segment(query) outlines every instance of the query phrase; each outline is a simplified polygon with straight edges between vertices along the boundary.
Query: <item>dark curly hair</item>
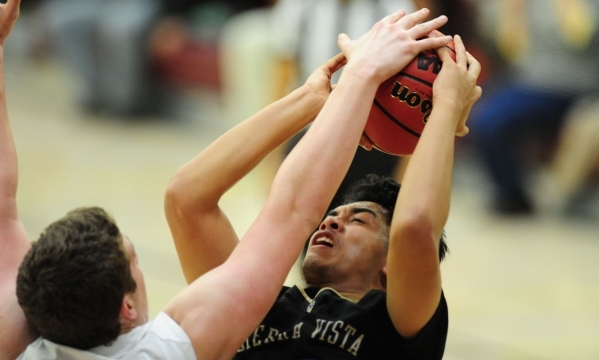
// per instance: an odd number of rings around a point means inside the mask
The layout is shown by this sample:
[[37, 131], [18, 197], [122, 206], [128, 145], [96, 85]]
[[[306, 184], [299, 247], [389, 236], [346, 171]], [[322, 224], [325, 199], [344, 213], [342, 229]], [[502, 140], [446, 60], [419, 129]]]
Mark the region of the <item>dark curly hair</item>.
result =
[[130, 263], [123, 246], [121, 234], [114, 220], [101, 208], [92, 207], [73, 210], [64, 217], [48, 226], [26, 255], [19, 269], [17, 280], [17, 293], [18, 301], [30, 323], [44, 338], [57, 343], [84, 350], [101, 345], [109, 344], [119, 336], [121, 329], [119, 319], [120, 307], [125, 294], [136, 290], [136, 285], [130, 271]]
[[[342, 205], [363, 201], [367, 201], [377, 203], [385, 210], [384, 214], [387, 225], [390, 225], [401, 185], [390, 177], [384, 177], [374, 174], [370, 174], [351, 185], [342, 198]], [[441, 236], [439, 250], [439, 258], [441, 262], [449, 251], [445, 239], [445, 231]]]

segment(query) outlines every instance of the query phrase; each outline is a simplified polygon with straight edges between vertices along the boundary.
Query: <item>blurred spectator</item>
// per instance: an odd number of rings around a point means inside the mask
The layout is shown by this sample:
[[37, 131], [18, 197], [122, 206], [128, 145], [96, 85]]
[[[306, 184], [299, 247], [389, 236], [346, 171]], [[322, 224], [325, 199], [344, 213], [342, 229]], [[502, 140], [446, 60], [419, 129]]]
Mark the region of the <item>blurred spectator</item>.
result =
[[[48, 42], [50, 52], [66, 63], [80, 81], [76, 92], [77, 100], [85, 111], [99, 111], [118, 116], [143, 115], [161, 110], [160, 82], [165, 78], [174, 82], [205, 82], [213, 87], [218, 85], [216, 66], [217, 62], [216, 44], [220, 27], [234, 13], [249, 8], [263, 5], [267, 1], [165, 0], [44, 0], [37, 9], [38, 43]], [[199, 46], [193, 47], [196, 41], [200, 42]], [[198, 48], [206, 52], [197, 52]]]
[[150, 53], [153, 68], [159, 77], [177, 85], [193, 85], [202, 84], [217, 89], [221, 88], [220, 47], [221, 34], [227, 23], [233, 16], [251, 9], [269, 6], [272, 0], [230, 0], [226, 1], [206, 0], [163, 0], [163, 13], [161, 19], [152, 29], [150, 40]]
[[495, 74], [496, 78], [486, 84], [485, 93], [471, 113], [471, 130], [493, 185], [493, 210], [500, 214], [530, 214], [533, 210], [533, 203], [527, 190], [524, 166], [531, 152], [545, 150], [553, 144], [562, 124], [566, 112], [576, 100], [599, 89], [599, 40], [596, 29], [599, 7], [599, 0], [497, 0], [479, 2], [489, 17], [482, 22], [488, 31], [488, 38], [494, 40], [498, 50], [510, 64], [508, 71]]
[[160, 4], [158, 0], [45, 0], [37, 10], [38, 42], [48, 44], [50, 54], [57, 57], [75, 77], [77, 102], [85, 111], [103, 111], [111, 114], [122, 115], [134, 114], [147, 110], [155, 100], [148, 69], [148, 58], [146, 54], [148, 33], [160, 13]]
[[559, 211], [569, 216], [582, 216], [586, 217], [593, 216], [592, 211], [589, 206], [596, 198], [592, 196], [592, 190], [596, 188], [596, 184], [599, 173], [599, 103], [597, 95], [583, 99], [575, 104], [572, 110], [568, 112], [559, 140], [554, 159], [551, 165], [550, 179], [553, 186], [549, 195], [554, 201], [553, 206]]

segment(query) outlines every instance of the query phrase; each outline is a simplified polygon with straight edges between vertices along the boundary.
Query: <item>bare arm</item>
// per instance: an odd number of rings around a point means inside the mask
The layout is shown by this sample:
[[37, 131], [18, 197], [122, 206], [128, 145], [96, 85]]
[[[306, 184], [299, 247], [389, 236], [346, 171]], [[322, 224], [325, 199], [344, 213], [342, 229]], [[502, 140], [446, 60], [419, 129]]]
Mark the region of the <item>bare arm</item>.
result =
[[227, 132], [179, 170], [171, 180], [167, 189], [165, 205], [166, 216], [174, 239], [186, 279], [189, 283], [226, 260], [238, 242], [237, 236], [227, 218], [218, 205], [222, 195], [247, 174], [269, 153], [285, 142], [315, 118], [330, 93], [330, 76], [346, 62], [343, 54], [339, 54], [321, 67], [307, 80], [306, 84], [282, 99], [272, 104]]
[[[376, 24], [371, 31], [356, 41], [352, 41], [345, 35], [340, 36], [339, 45], [349, 61], [339, 82], [307, 133], [284, 161], [275, 178], [265, 205], [257, 219], [224, 264], [196, 280], [167, 306], [166, 312], [181, 325], [193, 341], [198, 358], [207, 359], [230, 358], [261, 321], [272, 305], [288, 272], [302, 249], [305, 240], [318, 224], [350, 164], [361, 136], [376, 90], [380, 83], [404, 67], [419, 51], [445, 45], [450, 38], [416, 40], [445, 23], [445, 18], [436, 19], [421, 26], [415, 25], [429, 14], [424, 10], [408, 16], [403, 12], [394, 13]], [[230, 319], [235, 319], [235, 327], [230, 326]]]
[[4, 43], [14, 24], [19, 14], [19, 0], [10, 0], [5, 4], [0, 4], [0, 359], [15, 359], [35, 337], [28, 327], [26, 320], [18, 304], [16, 296], [16, 279], [18, 268], [29, 246], [25, 230], [18, 217], [17, 211], [16, 198], [18, 175], [16, 150], [9, 123], [6, 102], [4, 78]]
[[476, 80], [480, 72], [480, 64], [466, 52], [460, 37], [454, 39], [457, 55], [456, 63], [452, 60], [445, 49], [439, 50], [441, 58], [444, 62], [443, 67], [434, 84], [434, 107], [423, 133], [407, 167], [391, 225], [389, 250], [387, 266], [387, 304], [389, 313], [398, 332], [404, 336], [409, 337], [416, 335], [432, 317], [440, 301], [441, 287], [440, 261], [438, 255], [440, 238], [449, 214], [455, 135], [468, 133], [464, 123], [471, 106], [480, 97], [481, 91], [476, 85]]

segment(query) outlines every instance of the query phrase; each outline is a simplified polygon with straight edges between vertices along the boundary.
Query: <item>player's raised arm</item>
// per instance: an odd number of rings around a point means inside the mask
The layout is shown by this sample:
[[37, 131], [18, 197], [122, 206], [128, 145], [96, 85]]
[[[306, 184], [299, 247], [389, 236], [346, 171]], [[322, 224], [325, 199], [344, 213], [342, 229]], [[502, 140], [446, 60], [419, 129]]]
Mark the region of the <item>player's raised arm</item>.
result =
[[238, 242], [238, 238], [226, 216], [221, 210], [218, 204], [223, 194], [247, 174], [268, 154], [286, 141], [314, 119], [327, 99], [331, 88], [330, 80], [332, 74], [345, 64], [345, 56], [340, 53], [315, 71], [303, 86], [244, 121], [220, 137], [198, 155], [178, 170], [169, 183], [166, 194], [165, 205], [166, 216], [175, 242], [181, 264], [187, 281], [191, 282], [203, 274], [224, 262]]
[[361, 136], [376, 90], [380, 83], [404, 67], [420, 51], [445, 45], [451, 38], [434, 38], [419, 40], [446, 22], [446, 17], [441, 17], [419, 25], [429, 13], [426, 9], [406, 16], [402, 10], [386, 17], [359, 39], [353, 41], [345, 35], [340, 36], [339, 44], [348, 61], [340, 80], [307, 133], [284, 161], [276, 175], [264, 207], [255, 221], [224, 264], [200, 277], [166, 307], [166, 312], [181, 325], [193, 341], [198, 359], [229, 359], [267, 313], [280, 290], [286, 276], [301, 250], [305, 241], [319, 223], [348, 168]]
[[23, 313], [18, 304], [16, 296], [16, 279], [18, 268], [25, 254], [29, 248], [29, 244], [25, 230], [18, 217], [16, 201], [18, 174], [16, 150], [8, 118], [6, 102], [4, 76], [4, 49], [5, 41], [19, 15], [19, 0], [8, 0], [6, 4], [0, 4], [0, 359], [15, 359], [35, 337], [33, 333], [29, 328]]
[[439, 304], [441, 293], [441, 283], [439, 251], [440, 239], [449, 214], [455, 135], [467, 132], [465, 121], [472, 105], [481, 96], [481, 89], [475, 84], [480, 71], [480, 65], [477, 60], [467, 53], [460, 38], [456, 36], [454, 40], [456, 51], [456, 62], [452, 60], [446, 49], [437, 50], [444, 65], [433, 86], [433, 99], [434, 107], [406, 170], [391, 226], [390, 235], [390, 243], [387, 266], [387, 303], [389, 313], [398, 332], [404, 336], [409, 337], [416, 335], [432, 317]]

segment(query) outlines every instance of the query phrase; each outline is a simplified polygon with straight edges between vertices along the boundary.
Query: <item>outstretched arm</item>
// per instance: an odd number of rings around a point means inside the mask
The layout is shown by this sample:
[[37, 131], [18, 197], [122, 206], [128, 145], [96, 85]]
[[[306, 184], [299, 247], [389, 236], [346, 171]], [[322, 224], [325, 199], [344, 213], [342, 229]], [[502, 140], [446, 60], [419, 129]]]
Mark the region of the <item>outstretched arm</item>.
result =
[[[403, 10], [386, 17], [358, 40], [352, 41], [345, 35], [340, 35], [339, 44], [348, 61], [340, 80], [307, 133], [286, 158], [276, 175], [264, 207], [256, 220], [224, 264], [196, 280], [167, 306], [166, 312], [181, 325], [193, 341], [198, 358], [215, 359], [230, 358], [265, 316], [276, 298], [287, 274], [300, 252], [306, 239], [320, 221], [351, 162], [368, 116], [376, 90], [380, 83], [399, 71], [422, 50], [439, 47], [449, 42], [449, 38], [433, 38], [418, 40], [445, 23], [445, 16], [417, 26], [429, 14], [426, 9], [407, 16]], [[230, 327], [230, 319], [235, 319], [235, 327]]]
[[25, 230], [18, 217], [16, 199], [18, 175], [16, 150], [9, 123], [6, 102], [4, 78], [4, 43], [18, 17], [20, 0], [8, 0], [6, 4], [0, 4], [0, 359], [15, 359], [34, 338], [34, 334], [29, 329], [23, 313], [18, 304], [16, 296], [16, 279], [18, 268], [25, 254], [29, 248], [29, 244]]
[[331, 88], [330, 81], [331, 75], [345, 64], [345, 55], [338, 54], [314, 72], [303, 86], [249, 118], [220, 137], [193, 159], [178, 170], [169, 183], [165, 200], [165, 211], [186, 279], [190, 283], [208, 271], [223, 263], [231, 253], [238, 242], [238, 238], [226, 216], [218, 205], [220, 199], [231, 187], [246, 175], [268, 154], [286, 141], [314, 119], [327, 99]]
[[480, 71], [480, 64], [466, 51], [460, 38], [456, 36], [454, 40], [456, 51], [456, 62], [452, 60], [446, 49], [437, 50], [444, 65], [433, 86], [433, 100], [434, 108], [405, 172], [390, 231], [390, 244], [387, 265], [387, 304], [389, 313], [398, 332], [404, 336], [409, 337], [416, 335], [432, 317], [439, 303], [441, 294], [441, 282], [439, 252], [439, 242], [449, 213], [455, 136], [467, 133], [465, 122], [471, 107], [481, 94], [481, 89], [475, 84]]

